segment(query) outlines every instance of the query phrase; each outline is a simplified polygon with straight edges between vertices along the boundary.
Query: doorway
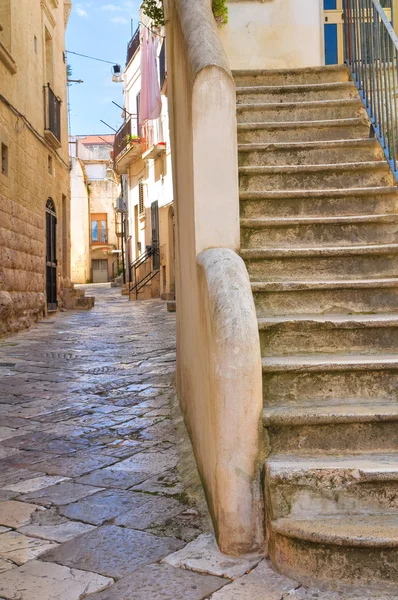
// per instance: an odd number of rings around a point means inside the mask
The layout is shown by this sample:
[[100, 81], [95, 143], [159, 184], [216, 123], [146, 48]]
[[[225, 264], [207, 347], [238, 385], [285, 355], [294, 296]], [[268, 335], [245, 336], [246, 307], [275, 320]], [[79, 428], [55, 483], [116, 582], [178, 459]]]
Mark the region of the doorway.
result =
[[[344, 0], [323, 0], [324, 10], [324, 34], [325, 56], [325, 65], [344, 64]], [[387, 17], [392, 23], [392, 4], [393, 0], [380, 0], [381, 6], [383, 7]], [[361, 9], [366, 11], [365, 6]]]
[[108, 259], [92, 259], [92, 279], [93, 283], [105, 283], [109, 281], [108, 274]]
[[151, 218], [152, 240], [152, 248], [158, 248], [158, 251], [154, 253], [153, 258], [153, 270], [160, 270], [160, 263], [159, 240], [159, 212], [158, 201], [156, 201], [151, 203]]
[[49, 198], [46, 204], [46, 280], [47, 310], [49, 311], [53, 311], [57, 310], [57, 267], [56, 250], [57, 246], [56, 241], [56, 229], [57, 225], [56, 210], [53, 200]]

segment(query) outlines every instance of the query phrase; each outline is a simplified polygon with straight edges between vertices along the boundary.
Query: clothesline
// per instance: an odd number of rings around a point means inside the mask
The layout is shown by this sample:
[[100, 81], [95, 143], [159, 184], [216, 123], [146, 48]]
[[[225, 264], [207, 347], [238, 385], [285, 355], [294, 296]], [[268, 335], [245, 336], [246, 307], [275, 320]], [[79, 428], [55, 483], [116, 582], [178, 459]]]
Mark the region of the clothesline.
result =
[[149, 32], [158, 37], [162, 39], [166, 39], [164, 38], [167, 37], [160, 34], [153, 30], [144, 23], [140, 21], [139, 22], [138, 24], [141, 25], [146, 28]]

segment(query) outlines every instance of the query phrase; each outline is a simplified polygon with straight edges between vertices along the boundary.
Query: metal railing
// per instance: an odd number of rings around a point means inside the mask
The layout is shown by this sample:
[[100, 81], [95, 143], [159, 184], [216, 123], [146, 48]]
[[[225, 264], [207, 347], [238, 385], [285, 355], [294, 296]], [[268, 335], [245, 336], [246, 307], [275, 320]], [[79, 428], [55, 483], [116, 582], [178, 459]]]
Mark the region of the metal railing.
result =
[[125, 150], [132, 144], [140, 144], [140, 139], [136, 136], [135, 129], [135, 119], [133, 127], [133, 120], [130, 116], [121, 127], [120, 127], [115, 136], [114, 147], [114, 155], [115, 159]]
[[135, 291], [136, 299], [138, 296], [138, 292], [159, 273], [159, 269], [155, 268], [156, 258], [159, 254], [159, 245], [154, 245], [152, 246], [148, 246], [143, 254], [142, 254], [131, 264], [129, 273], [130, 277], [130, 294]]
[[398, 38], [379, 0], [345, 0], [344, 7], [344, 28], [346, 61], [352, 73], [353, 78], [370, 119], [373, 130], [380, 142], [392, 170], [397, 180], [398, 122], [397, 102], [398, 86]]
[[127, 50], [126, 64], [127, 66], [132, 58], [133, 58], [140, 46], [140, 27], [138, 27], [128, 45]]
[[61, 142], [61, 100], [58, 99], [51, 88], [49, 82], [44, 88], [45, 114], [45, 130], [49, 131]]

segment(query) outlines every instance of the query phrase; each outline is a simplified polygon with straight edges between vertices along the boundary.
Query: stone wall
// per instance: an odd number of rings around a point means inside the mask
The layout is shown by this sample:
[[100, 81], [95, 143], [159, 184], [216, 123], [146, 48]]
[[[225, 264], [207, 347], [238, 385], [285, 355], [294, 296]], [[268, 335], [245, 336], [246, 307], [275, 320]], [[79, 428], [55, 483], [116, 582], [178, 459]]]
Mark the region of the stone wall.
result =
[[[0, 37], [0, 144], [7, 149], [8, 159], [0, 171], [0, 336], [29, 326], [46, 313], [45, 263], [46, 259], [45, 232], [45, 209], [48, 198], [52, 198], [56, 206], [57, 220], [57, 289], [59, 297], [63, 286], [69, 284], [69, 263], [70, 243], [69, 220], [70, 209], [69, 168], [67, 138], [66, 69], [63, 59], [65, 15], [63, 2], [59, 2], [57, 8], [46, 0], [21, 0], [10, 4], [9, 20], [11, 43], [6, 50]], [[62, 146], [57, 149], [52, 148], [44, 137], [44, 98], [43, 87], [47, 82], [48, 71], [45, 56], [45, 39], [46, 31], [52, 36], [52, 68], [51, 87], [61, 100], [61, 134]]]

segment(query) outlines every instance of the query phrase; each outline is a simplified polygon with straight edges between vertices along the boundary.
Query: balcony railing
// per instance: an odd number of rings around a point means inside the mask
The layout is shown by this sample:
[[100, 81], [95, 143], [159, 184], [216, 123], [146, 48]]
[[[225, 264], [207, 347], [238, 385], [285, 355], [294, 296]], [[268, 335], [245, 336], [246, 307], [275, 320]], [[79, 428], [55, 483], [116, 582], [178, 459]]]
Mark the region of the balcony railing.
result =
[[61, 102], [54, 93], [49, 84], [44, 87], [45, 117], [45, 132], [50, 132], [56, 139], [60, 144], [61, 140]]
[[128, 45], [127, 52], [126, 65], [128, 65], [130, 61], [133, 57], [139, 48], [140, 46], [140, 27], [138, 27]]
[[139, 144], [140, 140], [137, 136], [135, 132], [136, 125], [135, 123], [135, 119], [130, 118], [120, 127], [115, 136], [114, 147], [114, 155], [116, 159], [126, 150], [133, 144]]

